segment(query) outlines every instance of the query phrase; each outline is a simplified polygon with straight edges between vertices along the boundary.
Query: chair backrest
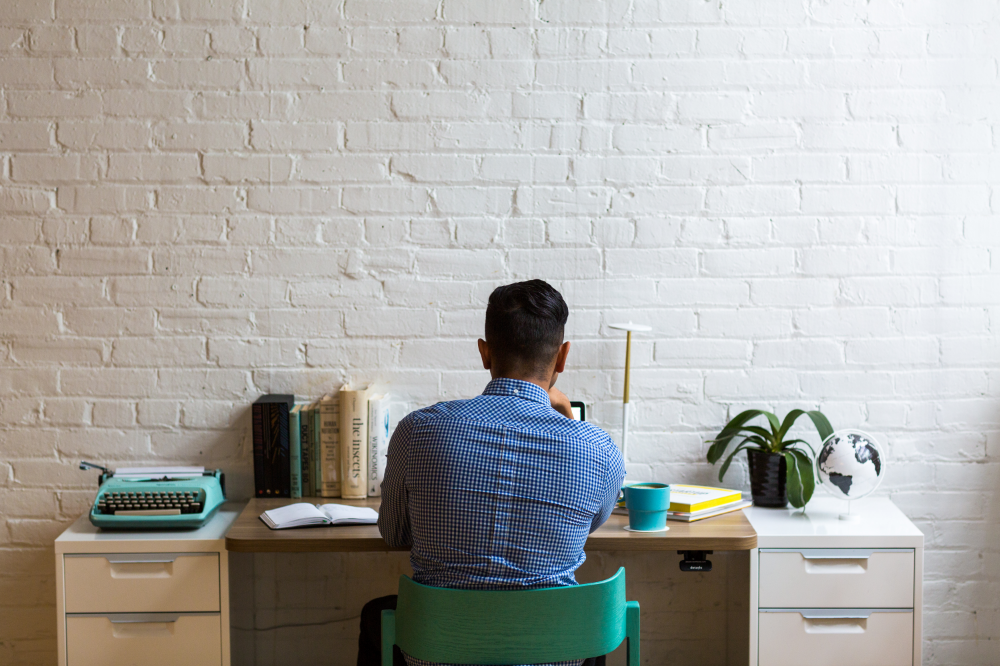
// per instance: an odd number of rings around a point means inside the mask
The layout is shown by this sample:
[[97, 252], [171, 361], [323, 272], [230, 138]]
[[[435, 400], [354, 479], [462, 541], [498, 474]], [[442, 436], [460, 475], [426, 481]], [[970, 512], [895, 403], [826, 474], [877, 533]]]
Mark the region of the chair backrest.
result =
[[531, 590], [505, 591], [459, 590], [424, 586], [405, 576], [401, 576], [395, 619], [395, 642], [405, 654], [426, 661], [455, 664], [511, 664], [540, 663], [587, 658], [609, 653], [619, 646], [626, 635], [625, 569], [621, 567], [614, 576], [602, 582], [572, 586]]

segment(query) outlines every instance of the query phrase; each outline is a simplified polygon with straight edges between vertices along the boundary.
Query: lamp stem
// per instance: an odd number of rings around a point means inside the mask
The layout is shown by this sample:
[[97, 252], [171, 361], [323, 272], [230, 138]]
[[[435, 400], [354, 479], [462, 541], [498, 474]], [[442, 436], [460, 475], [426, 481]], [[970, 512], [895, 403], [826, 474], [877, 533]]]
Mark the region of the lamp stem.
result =
[[627, 459], [627, 447], [629, 423], [629, 395], [630, 373], [630, 356], [632, 331], [627, 331], [625, 369], [623, 399], [622, 424], [622, 451], [623, 461]]
[[624, 389], [624, 394], [623, 403], [629, 403], [629, 391], [630, 369], [630, 353], [632, 332], [628, 330], [627, 335], [626, 353], [625, 366]]

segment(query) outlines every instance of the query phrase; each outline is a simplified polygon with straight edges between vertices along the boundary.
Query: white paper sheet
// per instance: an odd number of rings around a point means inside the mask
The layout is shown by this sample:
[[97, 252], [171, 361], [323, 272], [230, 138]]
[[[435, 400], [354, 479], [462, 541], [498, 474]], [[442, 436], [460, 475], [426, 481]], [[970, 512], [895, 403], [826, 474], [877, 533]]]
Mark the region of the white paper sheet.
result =
[[188, 478], [201, 476], [206, 469], [202, 466], [162, 466], [158, 467], [128, 467], [115, 469], [115, 478], [161, 478], [165, 477], [170, 478]]

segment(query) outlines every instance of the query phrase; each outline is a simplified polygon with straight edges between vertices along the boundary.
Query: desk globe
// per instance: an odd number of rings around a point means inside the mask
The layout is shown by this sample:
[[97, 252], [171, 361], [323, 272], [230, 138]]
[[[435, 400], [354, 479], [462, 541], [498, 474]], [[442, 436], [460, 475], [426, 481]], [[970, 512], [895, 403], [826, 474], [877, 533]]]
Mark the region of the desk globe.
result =
[[885, 456], [880, 446], [872, 436], [859, 430], [844, 430], [833, 433], [824, 443], [817, 458], [817, 468], [821, 482], [834, 496], [848, 501], [848, 513], [839, 515], [841, 520], [856, 521], [861, 518], [850, 513], [850, 502], [869, 495], [876, 489], [883, 479], [885, 467]]

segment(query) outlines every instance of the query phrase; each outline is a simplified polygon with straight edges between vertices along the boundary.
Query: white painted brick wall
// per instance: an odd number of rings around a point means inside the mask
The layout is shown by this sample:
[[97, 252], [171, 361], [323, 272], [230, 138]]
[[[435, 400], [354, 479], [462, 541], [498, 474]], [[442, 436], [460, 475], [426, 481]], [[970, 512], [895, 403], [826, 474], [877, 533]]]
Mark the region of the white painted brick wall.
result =
[[[4, 0], [0, 10], [0, 664], [52, 664], [55, 658], [52, 538], [88, 505], [95, 478], [74, 469], [80, 457], [112, 464], [182, 462], [224, 467], [237, 497], [252, 488], [247, 404], [260, 393], [290, 391], [311, 398], [346, 381], [386, 381], [410, 407], [477, 392], [487, 380], [474, 355], [485, 300], [494, 285], [530, 277], [550, 278], [570, 302], [573, 351], [563, 389], [590, 404], [593, 418], [617, 435], [623, 344], [607, 323], [630, 318], [656, 327], [634, 349], [635, 440], [630, 471], [637, 478], [712, 482], [701, 440], [742, 407], [821, 407], [840, 426], [864, 427], [886, 441], [892, 458], [884, 489], [927, 534], [925, 664], [993, 664], [1000, 639], [1000, 342], [1000, 255], [997, 63], [1000, 4], [994, 0], [845, 2], [718, 0], [345, 0]], [[268, 586], [283, 575], [258, 557], [258, 628], [327, 617], [323, 603], [304, 603], [314, 586], [349, 579], [359, 563], [346, 557], [315, 561], [338, 572], [307, 582], [283, 581], [281, 601]], [[302, 655], [339, 653], [351, 664], [355, 639], [349, 621], [332, 638], [297, 630], [261, 634], [256, 661], [278, 664], [293, 641]], [[720, 664], [716, 636], [691, 631], [650, 638], [647, 655]], [[356, 614], [363, 592], [329, 600]], [[378, 571], [394, 576], [401, 563], [389, 557]], [[742, 462], [727, 481], [747, 485]]]

